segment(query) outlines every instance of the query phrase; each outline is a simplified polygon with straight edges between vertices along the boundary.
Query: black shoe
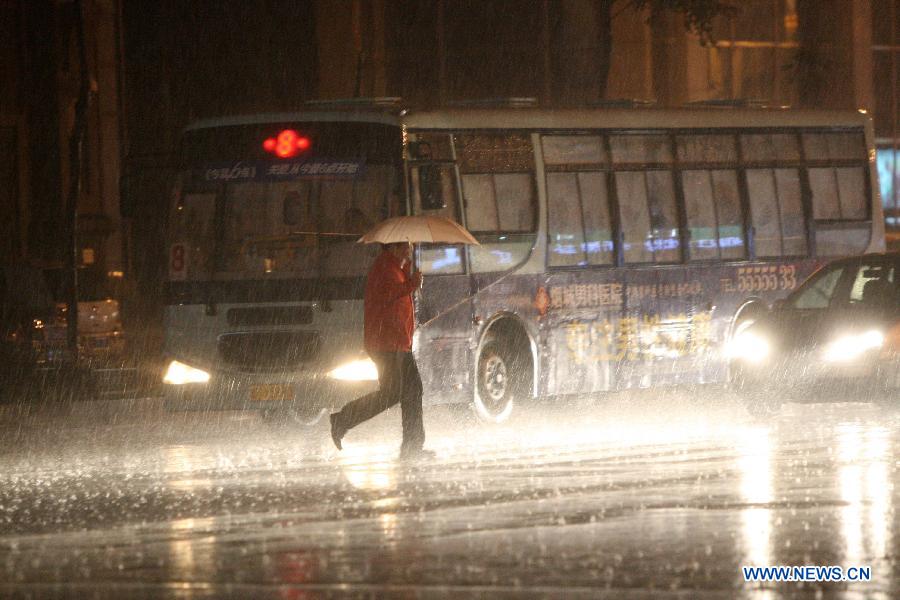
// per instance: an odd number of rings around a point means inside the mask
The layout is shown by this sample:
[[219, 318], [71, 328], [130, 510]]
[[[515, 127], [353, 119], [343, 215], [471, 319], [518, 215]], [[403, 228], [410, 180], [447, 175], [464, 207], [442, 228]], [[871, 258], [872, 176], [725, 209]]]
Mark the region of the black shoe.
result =
[[341, 440], [348, 430], [339, 425], [337, 418], [339, 413], [334, 413], [330, 414], [331, 432], [331, 436], [334, 443], [338, 450], [342, 450]]
[[418, 462], [436, 459], [436, 453], [433, 451], [420, 448], [401, 448], [399, 459], [403, 462]]

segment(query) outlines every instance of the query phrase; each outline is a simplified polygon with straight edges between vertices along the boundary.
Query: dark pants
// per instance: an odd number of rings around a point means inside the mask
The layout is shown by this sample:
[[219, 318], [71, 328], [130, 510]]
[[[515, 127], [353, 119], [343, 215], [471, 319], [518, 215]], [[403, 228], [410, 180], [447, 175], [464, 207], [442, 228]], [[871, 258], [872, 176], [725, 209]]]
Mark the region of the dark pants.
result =
[[422, 384], [418, 370], [411, 352], [371, 352], [370, 356], [377, 366], [379, 377], [379, 390], [359, 398], [345, 405], [336, 417], [336, 421], [344, 428], [348, 430], [399, 403], [401, 404], [403, 438], [402, 449], [417, 450], [423, 447], [425, 437], [422, 410]]

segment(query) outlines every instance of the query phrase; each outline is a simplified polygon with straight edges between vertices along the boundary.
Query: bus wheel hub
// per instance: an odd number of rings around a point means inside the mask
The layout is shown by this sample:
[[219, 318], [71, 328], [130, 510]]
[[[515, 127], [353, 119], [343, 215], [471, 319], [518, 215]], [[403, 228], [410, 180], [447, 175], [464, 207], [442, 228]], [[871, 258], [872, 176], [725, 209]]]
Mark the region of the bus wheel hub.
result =
[[485, 368], [485, 388], [491, 400], [498, 401], [502, 399], [506, 393], [507, 389], [507, 372], [506, 365], [502, 358], [496, 355], [491, 357], [486, 361]]

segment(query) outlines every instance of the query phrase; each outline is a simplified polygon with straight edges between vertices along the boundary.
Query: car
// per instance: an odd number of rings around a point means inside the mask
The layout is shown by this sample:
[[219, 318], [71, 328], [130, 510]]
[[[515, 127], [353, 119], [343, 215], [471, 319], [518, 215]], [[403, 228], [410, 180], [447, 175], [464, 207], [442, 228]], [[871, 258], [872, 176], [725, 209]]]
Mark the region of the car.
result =
[[0, 403], [63, 394], [73, 395], [77, 390], [92, 394], [93, 378], [92, 369], [119, 366], [123, 358], [124, 340], [118, 303], [88, 270], [82, 268], [79, 273], [78, 332], [78, 361], [73, 361], [67, 343], [66, 308], [64, 290], [64, 272], [59, 268], [42, 268], [32, 263], [0, 264]]
[[5, 391], [0, 402], [8, 400], [29, 388], [38, 369], [48, 330], [52, 328], [56, 318], [56, 308], [40, 269], [24, 264], [9, 264], [0, 266], [0, 387]]
[[726, 349], [729, 367], [729, 380], [751, 413], [760, 416], [777, 412], [784, 400], [815, 401], [829, 400], [860, 401], [892, 397], [900, 386], [900, 252], [864, 255], [832, 261], [819, 268], [785, 299], [776, 301], [769, 310], [748, 312], [751, 316], [736, 323]]
[[[79, 360], [92, 366], [99, 366], [117, 364], [123, 357], [125, 350], [125, 340], [119, 303], [106, 274], [94, 268], [79, 267], [78, 276], [78, 336]], [[58, 352], [59, 348], [64, 348], [66, 339], [67, 281], [65, 270], [61, 267], [43, 268], [44, 279], [56, 304], [57, 317], [53, 327], [48, 329], [46, 333], [48, 353]]]

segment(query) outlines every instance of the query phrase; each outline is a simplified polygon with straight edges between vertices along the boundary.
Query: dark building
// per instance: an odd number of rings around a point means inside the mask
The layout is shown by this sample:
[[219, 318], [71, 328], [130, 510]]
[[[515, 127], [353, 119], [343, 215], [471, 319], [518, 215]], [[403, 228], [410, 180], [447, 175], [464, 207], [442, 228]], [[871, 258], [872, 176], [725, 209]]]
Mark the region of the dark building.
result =
[[81, 6], [86, 30], [87, 64], [92, 90], [88, 113], [88, 133], [79, 206], [82, 261], [135, 280], [143, 298], [153, 302], [162, 273], [164, 223], [179, 131], [193, 119], [227, 114], [297, 110], [306, 99], [363, 96], [402, 96], [415, 106], [431, 106], [473, 98], [530, 96], [549, 106], [584, 104], [610, 98], [652, 99], [667, 106], [712, 99], [751, 98], [772, 104], [868, 110], [873, 114], [879, 151], [878, 159], [889, 230], [900, 231], [898, 75], [900, 0], [742, 0], [738, 13], [716, 18], [712, 41], [704, 46], [684, 26], [683, 15], [671, 14], [652, 20], [615, 2], [587, 0], [544, 0], [524, 3], [513, 0], [281, 0], [194, 2], [175, 0], [0, 0], [0, 260], [58, 261], [62, 255], [63, 207], [68, 188], [69, 142], [80, 71], [75, 42], [76, 7]]
[[[60, 263], [66, 251], [64, 205], [69, 190], [70, 141], [81, 74], [76, 35], [77, 3], [47, 0], [0, 0], [0, 181], [0, 260], [6, 262], [24, 260], [45, 264]], [[87, 0], [82, 4], [86, 26], [85, 44], [90, 91], [80, 193], [78, 198], [80, 254], [82, 264], [105, 271], [122, 272], [123, 231], [119, 209], [119, 181], [122, 131], [119, 52], [121, 31], [118, 0]]]

